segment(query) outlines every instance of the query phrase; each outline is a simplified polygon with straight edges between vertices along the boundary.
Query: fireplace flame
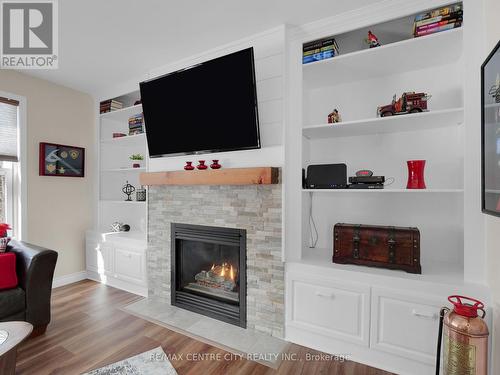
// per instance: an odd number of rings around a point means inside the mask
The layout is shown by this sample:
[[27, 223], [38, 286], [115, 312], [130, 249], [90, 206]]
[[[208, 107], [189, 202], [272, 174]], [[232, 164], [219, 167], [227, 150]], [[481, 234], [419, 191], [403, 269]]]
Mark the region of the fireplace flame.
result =
[[235, 281], [237, 276], [237, 270], [232, 264], [225, 262], [224, 262], [220, 265], [213, 264], [210, 270], [212, 273], [227, 280]]
[[225, 275], [226, 263], [223, 263], [221, 269], [220, 275], [221, 277], [225, 277]]

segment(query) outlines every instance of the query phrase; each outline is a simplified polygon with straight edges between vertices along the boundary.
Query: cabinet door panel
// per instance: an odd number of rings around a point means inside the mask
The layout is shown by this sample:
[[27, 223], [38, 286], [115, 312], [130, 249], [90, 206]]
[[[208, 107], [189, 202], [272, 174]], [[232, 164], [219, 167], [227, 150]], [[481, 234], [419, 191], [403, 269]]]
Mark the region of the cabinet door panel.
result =
[[115, 250], [115, 273], [117, 278], [118, 278], [137, 283], [142, 283], [145, 281], [144, 264], [144, 253], [139, 252], [123, 248], [116, 247]]
[[397, 292], [385, 289], [373, 288], [372, 295], [372, 325], [371, 346], [376, 349], [381, 350], [425, 363], [434, 364], [435, 358], [440, 306], [440, 299], [432, 296], [425, 296], [410, 294], [401, 294]]
[[368, 346], [369, 336], [369, 296], [370, 290], [368, 286], [340, 282], [335, 280], [319, 279], [304, 277], [292, 277], [290, 283], [292, 299], [292, 325], [318, 333]]

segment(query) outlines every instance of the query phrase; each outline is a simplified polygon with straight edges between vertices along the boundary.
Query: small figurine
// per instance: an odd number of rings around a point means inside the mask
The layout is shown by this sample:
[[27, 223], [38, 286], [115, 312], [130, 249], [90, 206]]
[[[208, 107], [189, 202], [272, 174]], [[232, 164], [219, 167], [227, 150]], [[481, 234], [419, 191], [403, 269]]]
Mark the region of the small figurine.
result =
[[393, 96], [393, 99], [391, 104], [386, 105], [378, 107], [377, 112], [378, 116], [383, 117], [405, 114], [425, 112], [428, 111], [427, 101], [431, 98], [431, 95], [422, 92], [418, 93], [412, 92], [405, 92], [398, 100], [396, 95]]
[[496, 82], [494, 85], [492, 85], [489, 91], [489, 94], [494, 98], [495, 102], [496, 103], [500, 103], [500, 75], [497, 75]]
[[381, 45], [376, 35], [371, 32], [371, 30], [369, 30], [367, 39], [365, 39], [366, 42], [369, 46], [369, 48], [379, 47]]
[[337, 109], [334, 109], [328, 116], [328, 123], [332, 124], [334, 123], [338, 123], [342, 121], [340, 114]]

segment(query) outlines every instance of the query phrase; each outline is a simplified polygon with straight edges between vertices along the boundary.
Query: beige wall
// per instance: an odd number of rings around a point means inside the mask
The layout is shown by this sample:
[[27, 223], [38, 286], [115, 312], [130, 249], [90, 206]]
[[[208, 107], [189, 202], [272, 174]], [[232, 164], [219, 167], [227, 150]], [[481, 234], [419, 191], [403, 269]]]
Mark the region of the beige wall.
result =
[[[27, 240], [32, 243], [54, 249], [60, 253], [56, 269], [56, 277], [66, 275], [85, 270], [84, 232], [92, 226], [93, 212], [93, 188], [94, 184], [93, 171], [95, 149], [93, 100], [89, 95], [61, 86], [12, 71], [0, 70], [0, 90], [26, 97], [27, 103]], [[43, 177], [38, 175], [38, 151], [39, 143], [44, 141], [84, 147], [86, 151], [86, 178]]]
[[[488, 273], [488, 282], [492, 290], [493, 307], [495, 312], [494, 316], [493, 335], [494, 340], [493, 347], [494, 351], [492, 356], [494, 363], [494, 374], [500, 374], [500, 281], [500, 218], [493, 217], [488, 215], [486, 222], [486, 237]], [[500, 39], [500, 0], [486, 0], [487, 51], [490, 51]]]

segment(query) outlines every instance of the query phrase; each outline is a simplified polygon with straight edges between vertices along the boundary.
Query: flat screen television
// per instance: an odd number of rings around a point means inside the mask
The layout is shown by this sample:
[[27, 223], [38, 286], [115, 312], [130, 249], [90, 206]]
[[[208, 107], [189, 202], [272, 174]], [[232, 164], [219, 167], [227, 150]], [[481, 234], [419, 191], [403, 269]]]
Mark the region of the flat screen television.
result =
[[487, 58], [482, 66], [481, 71], [482, 80], [481, 84], [482, 110], [482, 208], [483, 212], [497, 216], [500, 216], [500, 41]]
[[254, 61], [253, 48], [249, 48], [140, 83], [140, 88], [147, 139], [150, 157], [157, 157], [227, 151], [256, 149], [260, 147], [260, 141]]

